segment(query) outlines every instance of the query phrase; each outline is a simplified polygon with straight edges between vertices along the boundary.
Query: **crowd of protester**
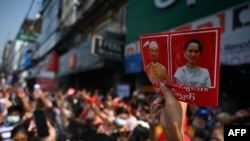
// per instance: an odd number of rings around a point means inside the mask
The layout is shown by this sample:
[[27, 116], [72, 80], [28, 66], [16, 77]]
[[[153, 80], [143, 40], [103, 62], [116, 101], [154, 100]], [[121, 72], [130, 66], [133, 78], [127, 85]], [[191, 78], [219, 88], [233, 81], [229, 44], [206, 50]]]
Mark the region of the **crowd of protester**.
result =
[[[35, 91], [31, 92], [17, 84], [11, 86], [2, 84], [0, 92], [0, 140], [5, 141], [92, 141], [165, 141], [167, 134], [164, 130], [160, 121], [151, 108], [153, 100], [158, 97], [156, 94], [145, 94], [135, 91], [127, 98], [122, 99], [112, 90], [104, 94], [100, 94], [100, 90], [96, 89], [91, 90], [85, 89], [78, 90], [74, 88], [70, 88], [65, 92], [61, 90], [53, 91], [48, 91], [45, 87]], [[185, 141], [223, 141], [224, 125], [235, 124], [250, 124], [250, 109], [239, 109], [235, 114], [230, 114], [217, 107], [200, 107], [193, 105], [188, 105], [185, 121], [184, 131], [185, 137]], [[49, 135], [42, 138], [38, 137], [33, 115], [34, 110], [43, 110], [46, 115], [48, 129]]]

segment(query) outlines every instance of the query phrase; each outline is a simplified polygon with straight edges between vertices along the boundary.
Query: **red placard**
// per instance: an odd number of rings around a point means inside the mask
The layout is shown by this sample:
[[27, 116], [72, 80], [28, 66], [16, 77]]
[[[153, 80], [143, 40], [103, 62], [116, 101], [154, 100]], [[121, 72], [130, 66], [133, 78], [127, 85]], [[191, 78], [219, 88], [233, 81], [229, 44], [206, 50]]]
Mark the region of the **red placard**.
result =
[[140, 36], [140, 45], [142, 53], [143, 65], [144, 70], [148, 77], [151, 83], [155, 89], [156, 93], [162, 95], [159, 86], [160, 82], [164, 83], [170, 88], [174, 95], [178, 100], [201, 106], [218, 106], [219, 69], [220, 71], [220, 54], [221, 32], [221, 27], [210, 27], [201, 29], [180, 31], [174, 32], [169, 32], [150, 34], [145, 34]]

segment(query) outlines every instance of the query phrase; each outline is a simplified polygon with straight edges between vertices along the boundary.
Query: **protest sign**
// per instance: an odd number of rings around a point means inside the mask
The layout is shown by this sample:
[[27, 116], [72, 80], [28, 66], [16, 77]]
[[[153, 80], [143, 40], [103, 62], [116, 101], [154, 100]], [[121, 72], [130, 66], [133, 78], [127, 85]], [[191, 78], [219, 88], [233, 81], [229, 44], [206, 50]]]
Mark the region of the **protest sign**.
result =
[[178, 100], [201, 106], [218, 106], [218, 100], [219, 75], [220, 67], [220, 55], [221, 33], [221, 27], [209, 27], [211, 28], [206, 28], [191, 30], [146, 34], [140, 35], [140, 45], [142, 53], [143, 65], [144, 70], [157, 94], [163, 95], [160, 89], [160, 82], [165, 83], [171, 90], [173, 94]]

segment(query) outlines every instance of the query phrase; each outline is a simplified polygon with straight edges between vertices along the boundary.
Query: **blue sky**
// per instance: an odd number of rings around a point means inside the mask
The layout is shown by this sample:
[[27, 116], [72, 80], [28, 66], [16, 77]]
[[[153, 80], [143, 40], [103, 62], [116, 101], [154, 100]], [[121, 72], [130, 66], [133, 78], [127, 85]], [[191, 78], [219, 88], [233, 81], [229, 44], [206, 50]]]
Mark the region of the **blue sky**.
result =
[[[2, 54], [4, 47], [5, 44], [7, 40], [11, 40], [15, 39], [17, 33], [25, 17], [28, 12], [30, 6], [32, 2], [32, 0], [1, 0], [0, 3], [0, 20], [1, 18], [0, 25], [0, 64], [2, 61]], [[28, 15], [29, 18], [35, 18], [36, 13], [37, 13], [40, 8], [41, 0], [35, 0], [31, 10]]]

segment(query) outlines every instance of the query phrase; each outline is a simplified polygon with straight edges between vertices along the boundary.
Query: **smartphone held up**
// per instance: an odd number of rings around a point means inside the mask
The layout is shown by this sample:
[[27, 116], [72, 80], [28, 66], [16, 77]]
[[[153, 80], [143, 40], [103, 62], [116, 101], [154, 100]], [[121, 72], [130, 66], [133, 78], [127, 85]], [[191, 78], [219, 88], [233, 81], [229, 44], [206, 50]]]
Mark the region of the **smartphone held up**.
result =
[[40, 84], [35, 84], [34, 87], [34, 95], [37, 95], [40, 89]]
[[41, 138], [49, 136], [49, 134], [47, 122], [45, 114], [46, 113], [42, 110], [36, 110], [33, 112], [33, 116], [35, 123], [38, 136], [39, 137]]

